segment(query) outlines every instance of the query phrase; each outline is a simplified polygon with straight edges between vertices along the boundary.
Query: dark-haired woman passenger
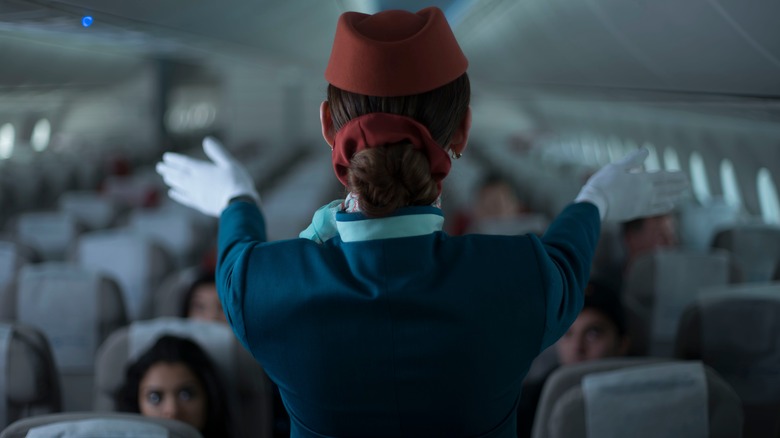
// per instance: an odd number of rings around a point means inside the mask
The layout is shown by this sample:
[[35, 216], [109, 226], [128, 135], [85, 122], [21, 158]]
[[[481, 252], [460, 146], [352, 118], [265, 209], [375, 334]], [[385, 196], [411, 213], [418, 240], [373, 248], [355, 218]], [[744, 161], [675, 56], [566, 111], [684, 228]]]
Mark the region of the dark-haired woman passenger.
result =
[[215, 282], [215, 276], [213, 272], [203, 272], [193, 281], [186, 293], [183, 301], [180, 316], [198, 320], [226, 323], [226, 319], [219, 299]]
[[187, 423], [198, 429], [205, 438], [217, 438], [230, 437], [230, 426], [225, 393], [215, 367], [204, 351], [195, 343], [187, 339], [171, 336], [163, 336], [133, 364], [128, 367], [124, 384], [115, 397], [118, 411], [139, 413], [146, 416], [173, 419]]

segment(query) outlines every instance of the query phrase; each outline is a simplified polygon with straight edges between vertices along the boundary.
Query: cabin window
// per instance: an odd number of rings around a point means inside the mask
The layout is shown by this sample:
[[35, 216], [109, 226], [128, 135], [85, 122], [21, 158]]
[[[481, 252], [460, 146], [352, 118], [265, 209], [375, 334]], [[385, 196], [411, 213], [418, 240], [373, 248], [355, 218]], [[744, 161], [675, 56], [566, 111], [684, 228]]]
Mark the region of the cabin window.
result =
[[661, 169], [659, 157], [656, 149], [654, 145], [649, 142], [645, 142], [643, 146], [645, 148], [649, 151], [649, 155], [645, 161], [644, 166], [646, 171], [657, 171]]
[[44, 118], [37, 121], [33, 129], [31, 137], [31, 145], [33, 149], [39, 152], [43, 151], [48, 147], [50, 139], [51, 131], [51, 126], [49, 121]]
[[584, 160], [586, 164], [590, 165], [597, 164], [597, 159], [595, 150], [596, 148], [595, 144], [592, 140], [588, 139], [581, 143], [583, 155]]
[[702, 156], [697, 152], [693, 152], [690, 157], [689, 165], [691, 181], [694, 194], [697, 200], [701, 203], [705, 203], [710, 200], [711, 196], [704, 162]]
[[765, 168], [761, 168], [758, 173], [757, 178], [757, 190], [761, 212], [764, 222], [772, 224], [780, 224], [780, 202], [778, 199], [778, 194], [777, 189], [772, 179], [772, 176], [769, 170]]
[[12, 156], [14, 146], [15, 134], [15, 130], [13, 124], [7, 123], [0, 127], [0, 159], [6, 159]]
[[620, 139], [616, 137], [611, 137], [607, 145], [610, 162], [616, 161], [622, 158], [623, 154], [622, 143]]
[[732, 163], [728, 158], [721, 161], [720, 170], [720, 177], [723, 195], [727, 204], [734, 207], [740, 207], [742, 202], [741, 196], [738, 185], [735, 171]]
[[667, 171], [677, 171], [682, 170], [679, 161], [678, 156], [675, 150], [671, 147], [666, 147], [663, 154], [664, 162], [664, 166]]
[[583, 163], [588, 164], [589, 157], [587, 152], [588, 145], [592, 140], [592, 136], [586, 135], [582, 135], [579, 142], [577, 144], [576, 152], [575, 156], [579, 161]]
[[579, 150], [579, 138], [573, 138], [565, 143], [566, 147], [565, 150], [566, 158], [571, 161], [575, 161]]
[[594, 150], [596, 163], [600, 166], [610, 163], [608, 149], [606, 144], [602, 142], [598, 142], [595, 146]]

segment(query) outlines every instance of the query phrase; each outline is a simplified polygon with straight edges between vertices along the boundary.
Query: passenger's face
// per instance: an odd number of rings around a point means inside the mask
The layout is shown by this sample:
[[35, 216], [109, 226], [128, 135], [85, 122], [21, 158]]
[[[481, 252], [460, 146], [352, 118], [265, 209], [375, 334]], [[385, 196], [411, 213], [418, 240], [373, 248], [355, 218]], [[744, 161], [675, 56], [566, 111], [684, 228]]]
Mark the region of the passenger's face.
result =
[[149, 368], [139, 385], [139, 403], [141, 414], [151, 417], [174, 419], [188, 423], [197, 429], [202, 430], [206, 420], [207, 395], [203, 386], [187, 366], [182, 363], [168, 363], [160, 362]]
[[194, 319], [222, 322], [226, 322], [226, 318], [223, 311], [217, 292], [216, 285], [203, 284], [197, 287], [193, 294], [188, 311], [188, 317]]
[[476, 216], [485, 219], [493, 219], [510, 218], [515, 216], [520, 212], [521, 208], [520, 203], [509, 185], [500, 183], [481, 188], [477, 205]]
[[667, 215], [647, 218], [643, 224], [641, 229], [626, 236], [626, 243], [630, 255], [634, 257], [664, 247], [672, 247], [678, 244], [676, 229], [676, 224], [673, 216]]
[[622, 355], [625, 349], [623, 342], [612, 322], [600, 312], [589, 308], [585, 308], [562, 338], [556, 344], [556, 349], [560, 363], [566, 365]]

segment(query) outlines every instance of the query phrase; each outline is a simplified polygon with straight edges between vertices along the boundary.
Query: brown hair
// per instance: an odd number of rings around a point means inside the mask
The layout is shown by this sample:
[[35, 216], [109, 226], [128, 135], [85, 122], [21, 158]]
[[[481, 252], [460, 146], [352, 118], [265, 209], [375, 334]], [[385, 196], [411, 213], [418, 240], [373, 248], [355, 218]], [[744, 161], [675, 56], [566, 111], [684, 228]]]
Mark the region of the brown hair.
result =
[[[438, 186], [431, 176], [428, 159], [422, 151], [416, 149], [410, 144], [397, 144], [390, 147], [368, 148], [354, 155], [351, 160], [348, 176], [349, 185], [348, 189], [358, 195], [361, 209], [369, 217], [386, 216], [398, 208], [413, 205], [429, 205], [435, 201], [439, 193]], [[394, 97], [379, 97], [350, 93], [329, 84], [327, 93], [334, 133], [352, 119], [370, 113], [381, 112], [407, 116], [426, 126], [434, 140], [444, 148], [448, 147], [453, 136], [466, 116], [470, 99], [470, 85], [468, 77], [465, 73], [457, 79], [439, 88], [417, 95]]]

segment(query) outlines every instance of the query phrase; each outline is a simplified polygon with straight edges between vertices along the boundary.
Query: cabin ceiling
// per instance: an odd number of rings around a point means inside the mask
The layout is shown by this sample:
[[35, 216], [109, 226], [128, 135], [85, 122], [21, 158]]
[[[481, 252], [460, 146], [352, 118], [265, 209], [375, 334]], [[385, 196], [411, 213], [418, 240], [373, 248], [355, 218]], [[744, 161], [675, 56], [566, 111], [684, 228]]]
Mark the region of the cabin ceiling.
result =
[[[521, 92], [530, 89], [616, 91], [657, 91], [715, 96], [780, 98], [780, 3], [776, 0], [659, 0], [647, 1], [603, 0], [440, 0], [428, 2], [445, 10], [470, 61], [469, 75], [483, 86]], [[307, 77], [321, 78], [328, 57], [337, 18], [345, 10], [373, 11], [395, 7], [415, 10], [421, 2], [409, 0], [197, 0], [3, 0], [0, 4], [0, 86], [4, 88], [79, 83], [88, 84], [120, 78], [136, 69], [138, 60], [149, 57], [205, 59], [219, 53], [272, 64], [299, 66]], [[94, 16], [94, 24], [88, 28], [80, 26], [82, 15]]]

